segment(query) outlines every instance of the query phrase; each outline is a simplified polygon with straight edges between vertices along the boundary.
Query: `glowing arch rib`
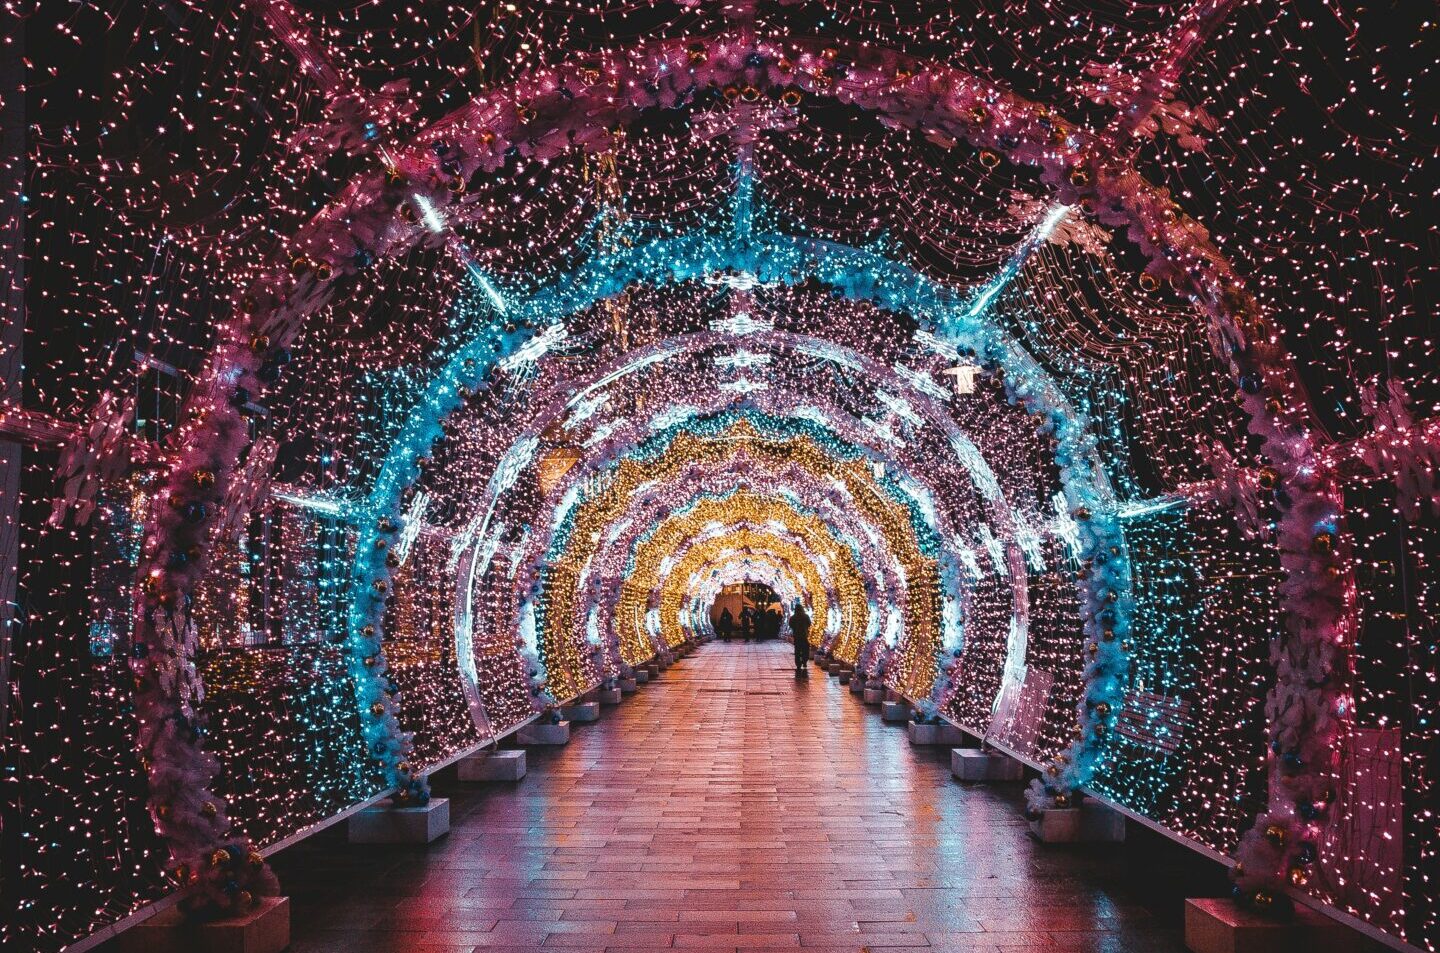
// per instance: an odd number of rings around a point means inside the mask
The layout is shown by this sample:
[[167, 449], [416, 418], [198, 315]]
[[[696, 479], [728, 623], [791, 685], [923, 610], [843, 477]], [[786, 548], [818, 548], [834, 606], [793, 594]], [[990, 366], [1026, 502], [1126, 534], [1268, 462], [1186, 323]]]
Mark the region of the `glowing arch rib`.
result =
[[[1087, 602], [1098, 620], [1089, 634], [1098, 641], [1101, 624], [1123, 638], [1128, 624], [1129, 581], [1123, 538], [1109, 514], [1114, 497], [1098, 458], [1094, 441], [1059, 389], [1019, 345], [966, 298], [874, 253], [825, 242], [768, 234], [741, 245], [728, 235], [692, 233], [628, 248], [586, 264], [575, 276], [556, 281], [513, 309], [534, 318], [582, 313], [596, 302], [620, 293], [628, 284], [685, 281], [728, 269], [755, 271], [764, 279], [790, 284], [814, 278], [837, 289], [843, 296], [914, 316], [936, 329], [927, 339], [933, 346], [970, 351], [1005, 368], [1007, 387], [1018, 398], [1037, 402], [1046, 412], [1046, 426], [1053, 431], [1060, 448], [1057, 456], [1065, 493], [1077, 509], [1093, 514], [1082, 539], [1096, 552], [1114, 551], [1100, 561], [1107, 564], [1105, 594]], [[463, 345], [435, 378], [392, 447], [365, 508], [368, 519], [399, 524], [399, 495], [420, 476], [418, 461], [441, 434], [443, 421], [463, 404], [463, 390], [480, 388], [491, 365], [515, 353], [540, 354], [518, 330], [501, 348], [486, 334]], [[553, 399], [565, 408], [621, 376], [681, 353], [685, 342], [666, 341], [639, 355], [629, 355], [581, 392]], [[372, 598], [367, 604], [357, 599], [351, 613], [351, 641], [371, 646], [363, 631], [378, 629], [378, 606]], [[993, 473], [977, 467], [973, 446], [951, 425], [952, 443], [979, 486], [993, 484]], [[374, 553], [361, 546], [353, 575], [356, 592], [363, 592], [362, 583], [384, 574]], [[485, 497], [495, 500], [515, 466], [504, 466], [492, 478]], [[534, 447], [534, 431], [514, 446], [505, 459]], [[1107, 662], [1112, 666], [1119, 647], [1106, 639]], [[534, 336], [554, 339], [553, 324]], [[925, 407], [931, 399], [920, 393], [913, 400]], [[463, 674], [473, 685], [474, 671]]]
[[[819, 516], [849, 549], [862, 572], [862, 581], [871, 600], [901, 598], [892, 565], [896, 558], [877, 531], [857, 515], [861, 511], [841, 487], [822, 481], [801, 466], [792, 464], [779, 471], [749, 467], [746, 460], [733, 458], [720, 464], [692, 463], [663, 483], [647, 481], [653, 489], [633, 495], [625, 516], [614, 525], [625, 527], [621, 532], [606, 532], [586, 565], [596, 567], [588, 605], [596, 606], [603, 594], [635, 570], [635, 548], [648, 542], [666, 516], [690, 510], [699, 498], [722, 498], [732, 495], [737, 487], [785, 501], [796, 513]], [[608, 624], [608, 603], [603, 603], [598, 621]], [[795, 492], [803, 489], [805, 501]]]

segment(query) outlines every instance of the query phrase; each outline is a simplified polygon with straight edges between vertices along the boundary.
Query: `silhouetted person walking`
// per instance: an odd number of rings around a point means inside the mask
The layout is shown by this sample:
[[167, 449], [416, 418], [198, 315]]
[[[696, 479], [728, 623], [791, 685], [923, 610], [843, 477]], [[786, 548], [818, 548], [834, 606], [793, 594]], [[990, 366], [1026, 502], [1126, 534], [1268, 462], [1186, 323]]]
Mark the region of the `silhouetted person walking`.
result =
[[723, 642], [728, 642], [734, 631], [735, 624], [734, 619], [729, 609], [725, 607], [722, 611], [718, 620], [715, 625], [717, 633]]
[[792, 614], [789, 621], [794, 641], [794, 652], [796, 671], [796, 677], [803, 678], [808, 677], [808, 666], [810, 651], [809, 635], [811, 626], [811, 619], [805, 611], [802, 603], [797, 600]]
[[750, 606], [746, 606], [741, 610], [740, 617], [740, 628], [742, 637], [745, 642], [750, 642], [754, 636], [755, 632], [755, 612]]

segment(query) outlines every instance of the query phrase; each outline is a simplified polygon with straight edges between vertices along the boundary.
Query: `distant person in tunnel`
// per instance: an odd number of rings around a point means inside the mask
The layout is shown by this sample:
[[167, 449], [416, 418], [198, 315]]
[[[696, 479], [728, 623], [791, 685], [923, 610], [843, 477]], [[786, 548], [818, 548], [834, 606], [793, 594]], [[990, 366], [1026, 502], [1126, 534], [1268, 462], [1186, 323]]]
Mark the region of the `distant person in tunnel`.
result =
[[808, 678], [808, 667], [810, 652], [809, 636], [811, 625], [811, 620], [800, 601], [796, 600], [795, 606], [789, 622], [794, 641], [794, 653], [797, 678]]
[[783, 623], [783, 605], [765, 610], [765, 639], [779, 638]]
[[748, 605], [741, 609], [740, 618], [740, 629], [744, 642], [750, 642], [755, 634], [755, 612], [753, 608]]
[[716, 631], [720, 638], [724, 642], [728, 642], [734, 631], [735, 625], [734, 619], [729, 608], [723, 608], [718, 620], [715, 624]]

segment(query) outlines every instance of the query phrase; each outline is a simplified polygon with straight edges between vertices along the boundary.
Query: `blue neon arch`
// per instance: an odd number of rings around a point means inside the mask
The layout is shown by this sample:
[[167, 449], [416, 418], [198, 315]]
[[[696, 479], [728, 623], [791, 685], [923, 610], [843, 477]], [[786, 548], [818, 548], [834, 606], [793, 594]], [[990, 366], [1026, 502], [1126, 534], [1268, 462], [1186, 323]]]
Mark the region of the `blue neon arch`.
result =
[[[965, 351], [1004, 370], [1007, 394], [1044, 418], [1041, 426], [1057, 439], [1056, 461], [1067, 503], [1088, 516], [1079, 527], [1079, 555], [1092, 569], [1080, 581], [1086, 635], [1096, 641], [1105, 631], [1117, 642], [1128, 636], [1131, 614], [1129, 559], [1119, 521], [1114, 514], [1115, 496], [1092, 433], [1061, 390], [1023, 346], [989, 315], [987, 293], [974, 299], [875, 252], [827, 241], [770, 232], [740, 235], [699, 231], [654, 239], [597, 256], [508, 310], [517, 322], [500, 333], [493, 325], [461, 346], [434, 378], [395, 440], [361, 512], [361, 526], [375, 527], [383, 520], [399, 523], [398, 501], [421, 474], [418, 462], [442, 435], [442, 423], [463, 404], [462, 390], [482, 389], [492, 368], [555, 329], [558, 319], [583, 311], [634, 284], [678, 284], [729, 271], [788, 286], [816, 280], [848, 299], [913, 316], [931, 336], [931, 346], [951, 355]], [[367, 709], [386, 690], [380, 632], [384, 586], [392, 580], [383, 552], [362, 536], [353, 568], [347, 642], [359, 705]], [[1107, 652], [1087, 667], [1087, 700], [1120, 709], [1126, 661], [1122, 652]], [[403, 744], [389, 737], [386, 724], [362, 718], [367, 743], [393, 785], [403, 781], [395, 768], [403, 756]], [[1072, 751], [1067, 769], [1075, 786], [1082, 784], [1100, 750], [1087, 733]], [[520, 321], [546, 329], [529, 334]]]

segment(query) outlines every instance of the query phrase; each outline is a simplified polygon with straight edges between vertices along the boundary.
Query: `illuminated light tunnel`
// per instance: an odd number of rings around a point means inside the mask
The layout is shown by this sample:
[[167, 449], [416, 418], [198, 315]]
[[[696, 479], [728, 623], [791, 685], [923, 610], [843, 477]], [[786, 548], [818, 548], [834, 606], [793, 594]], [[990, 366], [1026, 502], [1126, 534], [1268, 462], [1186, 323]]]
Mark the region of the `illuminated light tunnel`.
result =
[[[14, 372], [3, 409], [9, 573], [4, 661], [6, 949], [88, 949], [171, 903], [198, 921], [250, 915], [280, 890], [271, 858], [340, 818], [433, 809], [452, 768], [703, 646], [695, 666], [774, 649], [715, 643], [713, 606], [728, 587], [763, 585], [779, 599], [778, 635], [792, 640], [799, 605], [817, 657], [928, 726], [947, 725], [1029, 777], [1011, 807], [1035, 822], [1088, 810], [1120, 817], [1229, 867], [1233, 906], [1276, 925], [1309, 906], [1398, 949], [1440, 950], [1440, 723], [1434, 609], [1439, 447], [1434, 349], [1423, 312], [1433, 296], [1433, 169], [1411, 93], [1434, 66], [1419, 45], [1393, 56], [1369, 11], [1343, 11], [1341, 35], [1277, 4], [1218, 1], [1053, 14], [975, 8], [963, 30], [956, 5], [807, 3], [503, 4], [467, 11], [249, 1], [14, 24], [9, 154]], [[1301, 73], [1371, 74], [1365, 121], [1257, 70], [1258, 45]], [[150, 38], [92, 64], [50, 65], [124, 37]]]

